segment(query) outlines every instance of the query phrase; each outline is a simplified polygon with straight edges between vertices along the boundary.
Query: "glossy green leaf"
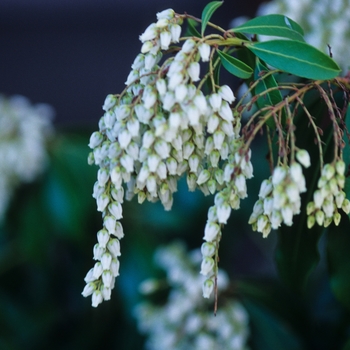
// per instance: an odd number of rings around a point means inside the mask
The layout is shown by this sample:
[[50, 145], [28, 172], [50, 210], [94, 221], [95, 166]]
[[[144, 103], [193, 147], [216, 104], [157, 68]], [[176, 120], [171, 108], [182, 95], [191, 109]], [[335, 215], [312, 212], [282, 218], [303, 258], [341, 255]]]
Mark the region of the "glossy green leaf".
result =
[[[269, 92], [258, 98], [256, 103], [260, 109], [269, 106], [273, 106], [279, 103], [283, 100], [280, 90], [276, 89]], [[277, 88], [278, 85], [273, 75], [268, 75], [259, 81], [255, 89], [255, 95], [258, 95], [271, 88]], [[257, 59], [256, 68], [255, 66], [254, 76], [255, 80], [259, 79], [259, 78], [263, 77], [264, 72], [268, 73], [269, 69], [263, 65], [259, 59]], [[274, 127], [275, 124], [273, 119], [271, 118], [266, 122], [270, 127]], [[285, 111], [283, 108], [282, 113], [282, 119], [286, 120], [285, 119]]]
[[330, 226], [328, 233], [328, 243], [327, 245], [328, 261], [330, 280], [330, 286], [336, 298], [350, 311], [350, 223], [349, 218], [344, 214], [338, 227], [334, 225]]
[[302, 28], [295, 22], [291, 19], [283, 15], [274, 14], [258, 17], [257, 17], [235, 28], [231, 29], [231, 31], [241, 33], [257, 34], [271, 36], [275, 36], [287, 38], [294, 40], [301, 41], [305, 41], [303, 37], [304, 33]]
[[257, 56], [273, 67], [294, 75], [310, 79], [323, 80], [335, 78], [341, 70], [335, 61], [325, 54], [313, 47], [303, 42], [287, 40], [272, 40], [272, 41], [253, 43], [246, 46]]
[[223, 4], [223, 1], [215, 1], [208, 3], [203, 10], [201, 19], [202, 19], [201, 31], [201, 35], [203, 36], [207, 25], [214, 12]]
[[196, 24], [198, 24], [199, 23], [190, 18], [188, 18], [187, 20], [187, 24], [186, 35], [184, 36], [188, 36], [201, 37], [201, 36], [197, 29], [196, 28]]
[[217, 50], [219, 56], [222, 64], [227, 71], [231, 73], [231, 74], [243, 79], [247, 79], [251, 77], [253, 73], [253, 69], [243, 62], [237, 59], [222, 51]]

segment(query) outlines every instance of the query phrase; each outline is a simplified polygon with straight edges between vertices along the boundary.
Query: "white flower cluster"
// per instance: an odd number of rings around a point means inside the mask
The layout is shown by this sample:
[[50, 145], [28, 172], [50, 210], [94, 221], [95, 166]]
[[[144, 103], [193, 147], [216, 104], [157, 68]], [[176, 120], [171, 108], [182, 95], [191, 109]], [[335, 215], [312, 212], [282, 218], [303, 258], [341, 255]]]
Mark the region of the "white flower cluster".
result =
[[306, 41], [312, 45], [328, 53], [328, 44], [330, 44], [334, 59], [341, 65], [345, 74], [349, 67], [349, 60], [350, 52], [349, 45], [344, 44], [350, 41], [350, 11], [349, 0], [306, 0], [300, 1], [278, 0], [274, 0], [269, 2], [262, 4], [258, 10], [257, 15], [278, 14], [286, 15], [301, 25], [304, 30]]
[[[248, 349], [246, 344], [249, 333], [248, 322], [248, 314], [242, 305], [237, 301], [225, 297], [225, 303], [221, 305], [216, 315], [210, 310], [208, 301], [200, 297], [201, 292], [198, 272], [197, 269], [201, 259], [201, 254], [198, 250], [188, 253], [181, 242], [177, 242], [159, 249], [155, 255], [157, 264], [166, 271], [167, 284], [171, 288], [165, 305], [158, 306], [148, 302], [144, 302], [136, 306], [135, 313], [140, 331], [148, 336], [146, 344], [146, 348], [150, 350], [166, 349], [173, 350], [185, 350], [189, 349], [208, 350], [216, 349], [239, 350]], [[148, 294], [156, 291], [164, 285], [164, 281], [148, 280], [141, 284], [141, 291]], [[219, 269], [218, 289], [221, 294], [228, 286], [228, 279], [225, 273]]]
[[[277, 229], [283, 223], [288, 226], [292, 226], [293, 222], [293, 216], [300, 213], [301, 203], [300, 193], [306, 192], [306, 185], [304, 176], [302, 171], [302, 167], [298, 162], [293, 162], [290, 166], [282, 165], [275, 167], [272, 176], [262, 182], [259, 193], [259, 198], [254, 207], [248, 223], [252, 225], [253, 230], [263, 233], [264, 238], [268, 236], [272, 229]], [[306, 167], [310, 166], [310, 161], [308, 153], [304, 150], [300, 150], [297, 154], [297, 159]]]
[[335, 164], [325, 164], [322, 170], [320, 179], [318, 181], [318, 188], [313, 195], [313, 201], [308, 202], [307, 209], [308, 220], [307, 223], [309, 229], [316, 223], [320, 226], [328, 227], [333, 221], [335, 225], [339, 225], [341, 219], [341, 215], [338, 211], [338, 209], [342, 209], [346, 214], [350, 214], [350, 201], [345, 197], [346, 195], [343, 190], [345, 183], [345, 178], [344, 174], [345, 170], [345, 164], [342, 160], [338, 160]]
[[213, 291], [217, 268], [213, 255], [217, 254], [221, 233], [221, 229], [222, 225], [226, 224], [232, 209], [239, 209], [240, 205], [240, 199], [247, 197], [246, 179], [253, 177], [253, 168], [250, 159], [250, 150], [244, 157], [240, 156], [239, 151], [242, 147], [240, 141], [235, 140], [230, 148], [230, 154], [222, 172], [222, 181], [224, 188], [215, 195], [214, 206], [210, 207], [208, 213], [208, 219], [205, 228], [204, 241], [201, 249], [203, 258], [200, 273], [207, 277], [203, 284], [203, 296], [208, 299]]
[[6, 97], [0, 94], [0, 222], [3, 218], [7, 207], [13, 192], [18, 185], [23, 182], [25, 183], [33, 181], [44, 170], [47, 160], [47, 155], [46, 144], [53, 131], [52, 123], [53, 111], [51, 107], [45, 104], [32, 105], [26, 97], [18, 96]]
[[[98, 210], [102, 212], [104, 228], [98, 233], [98, 243], [94, 249], [94, 259], [98, 261], [86, 278], [87, 285], [83, 292], [84, 297], [93, 294], [93, 305], [97, 306], [103, 299], [107, 300], [119, 269], [111, 267], [119, 255], [119, 239], [123, 237], [123, 231], [119, 221], [122, 217], [123, 183], [126, 183], [126, 199], [130, 200], [137, 193], [139, 203], [160, 200], [166, 210], [170, 210], [173, 202], [173, 194], [177, 189], [177, 181], [182, 175], [187, 174], [187, 183], [191, 192], [198, 187], [205, 195], [223, 190], [216, 198], [215, 206], [217, 214], [210, 216], [219, 224], [226, 222], [231, 208], [237, 208], [237, 199], [246, 197], [245, 178], [252, 177], [252, 167], [249, 159], [251, 153], [232, 155], [242, 145], [239, 136], [241, 125], [239, 117], [234, 116], [230, 105], [235, 99], [233, 92], [227, 85], [213, 87], [213, 91], [206, 97], [201, 90], [202, 83], [200, 61], [207, 62], [211, 54], [211, 47], [201, 39], [187, 39], [182, 45], [171, 48], [177, 53], [160, 64], [164, 50], [169, 49], [169, 45], [180, 41], [182, 19], [170, 9], [157, 14], [158, 21], [150, 25], [140, 37], [142, 44], [141, 52], [135, 59], [126, 82], [127, 88], [119, 95], [108, 95], [103, 106], [105, 113], [99, 123], [99, 130], [92, 134], [89, 145], [92, 150], [89, 156], [89, 163], [99, 165], [98, 180], [95, 185], [93, 196], [96, 200]], [[107, 263], [101, 263], [106, 253], [109, 258]], [[115, 253], [109, 248], [113, 244]], [[102, 293], [107, 288], [108, 293]]]

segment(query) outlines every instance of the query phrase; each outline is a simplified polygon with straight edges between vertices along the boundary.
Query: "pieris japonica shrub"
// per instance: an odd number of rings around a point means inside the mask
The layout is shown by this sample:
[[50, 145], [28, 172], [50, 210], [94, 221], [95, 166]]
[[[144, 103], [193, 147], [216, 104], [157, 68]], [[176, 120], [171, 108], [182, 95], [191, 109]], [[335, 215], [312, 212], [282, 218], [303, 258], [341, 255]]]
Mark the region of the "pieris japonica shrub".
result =
[[[86, 285], [82, 294], [91, 297], [94, 308], [104, 300], [109, 300], [119, 271], [121, 250], [120, 241], [124, 236], [122, 222], [124, 201], [136, 197], [139, 203], [161, 201], [166, 211], [171, 209], [179, 178], [186, 177], [189, 191], [199, 190], [214, 197], [213, 204], [208, 210], [201, 252], [201, 267], [197, 272], [203, 276], [202, 293], [205, 299], [218, 292], [218, 277], [219, 247], [224, 228], [233, 210], [240, 210], [240, 201], [248, 196], [249, 180], [254, 176], [252, 144], [257, 137], [267, 143], [266, 167], [270, 168], [270, 176], [263, 181], [248, 223], [253, 231], [261, 232], [264, 238], [273, 230], [293, 229], [294, 239], [288, 232], [285, 236], [293, 242], [282, 240], [279, 263], [286, 267], [283, 276], [303, 282], [318, 258], [311, 258], [305, 264], [302, 255], [295, 255], [297, 245], [310, 244], [313, 257], [318, 238], [325, 228], [338, 226], [344, 215], [350, 213], [350, 204], [345, 186], [348, 166], [348, 132], [346, 128], [350, 81], [349, 76], [339, 77], [340, 67], [331, 57], [305, 42], [303, 30], [296, 22], [284, 15], [267, 15], [253, 19], [235, 28], [224, 29], [210, 21], [212, 14], [223, 2], [213, 1], [204, 8], [201, 18], [167, 9], [157, 14], [156, 22], [150, 24], [140, 36], [141, 48], [133, 63], [125, 82], [126, 88], [119, 93], [107, 95], [103, 106], [104, 114], [99, 121], [97, 130], [91, 136], [89, 144], [91, 151], [87, 162], [98, 166], [97, 179], [93, 189], [93, 196], [102, 215], [102, 228], [97, 233], [97, 242], [93, 249], [94, 265], [85, 277]], [[224, 70], [247, 85], [246, 93], [239, 99], [235, 98], [234, 87], [220, 82]], [[273, 36], [273, 40], [258, 42], [258, 35]], [[289, 263], [292, 253], [294, 263], [301, 261], [302, 268], [297, 269]]]

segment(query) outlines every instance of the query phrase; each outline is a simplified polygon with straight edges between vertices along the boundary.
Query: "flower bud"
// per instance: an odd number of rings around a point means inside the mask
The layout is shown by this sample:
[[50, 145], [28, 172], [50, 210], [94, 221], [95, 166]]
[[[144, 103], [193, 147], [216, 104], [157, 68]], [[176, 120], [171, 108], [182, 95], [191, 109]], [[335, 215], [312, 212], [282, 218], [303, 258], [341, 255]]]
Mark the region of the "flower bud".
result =
[[177, 24], [172, 24], [170, 25], [171, 41], [174, 43], [178, 43], [180, 38], [181, 32], [181, 26]]
[[201, 171], [198, 177], [197, 184], [200, 185], [204, 184], [205, 183], [209, 180], [210, 176], [210, 172], [207, 170], [205, 169]]
[[204, 299], [205, 298], [209, 298], [214, 288], [214, 283], [212, 279], [208, 279], [203, 283], [202, 290]]
[[215, 264], [214, 260], [210, 257], [206, 256], [202, 261], [201, 265], [201, 269], [200, 274], [206, 276], [212, 272], [215, 265]]
[[204, 240], [208, 242], [211, 242], [215, 240], [217, 236], [220, 231], [220, 227], [217, 223], [208, 221], [205, 227]]
[[189, 39], [185, 41], [182, 47], [181, 51], [185, 53], [190, 53], [188, 52], [192, 51], [196, 44], [196, 43], [193, 39]]
[[89, 296], [89, 295], [93, 294], [96, 289], [96, 284], [91, 282], [87, 284], [84, 288], [83, 292], [81, 294], [85, 297]]
[[223, 204], [217, 207], [217, 212], [218, 222], [221, 223], [226, 224], [229, 217], [231, 213], [231, 208], [228, 204], [224, 203]]
[[344, 161], [342, 160], [338, 160], [335, 165], [336, 169], [336, 170], [338, 174], [343, 176], [345, 172], [345, 168], [346, 166]]
[[110, 236], [107, 230], [106, 229], [102, 229], [97, 232], [97, 236], [98, 242], [100, 247], [105, 248], [108, 241], [110, 237]]
[[296, 154], [296, 157], [300, 164], [304, 166], [306, 168], [308, 168], [311, 164], [309, 153], [306, 150], [302, 149], [300, 150], [298, 150]]
[[200, 80], [200, 76], [199, 78], [200, 72], [200, 66], [198, 62], [191, 62], [187, 70], [190, 77], [193, 82]]
[[315, 217], [316, 221], [320, 227], [321, 225], [322, 227], [324, 220], [324, 212], [320, 210], [319, 210], [315, 213]]
[[102, 275], [103, 269], [101, 262], [100, 263], [99, 261], [95, 263], [93, 270], [93, 276], [96, 280], [97, 279]]
[[102, 143], [103, 139], [103, 137], [101, 133], [97, 131], [95, 132], [93, 132], [90, 138], [90, 141], [88, 146], [92, 149], [98, 146]]
[[120, 243], [118, 239], [110, 239], [107, 245], [107, 247], [113, 257], [115, 258], [121, 255], [120, 250]]
[[316, 222], [315, 217], [314, 215], [310, 215], [309, 217], [308, 215], [307, 221], [307, 225], [308, 229], [310, 229], [314, 226], [315, 222]]
[[162, 31], [160, 35], [160, 45], [162, 50], [167, 50], [169, 47], [172, 37], [171, 33], [168, 31]]
[[102, 294], [99, 290], [95, 290], [92, 295], [92, 305], [93, 307], [97, 307], [101, 302], [102, 304], [103, 298]]
[[211, 48], [208, 44], [204, 43], [201, 43], [198, 48], [201, 58], [203, 62], [208, 62], [209, 60]]
[[333, 165], [331, 164], [325, 164], [322, 170], [322, 176], [325, 176], [327, 180], [330, 180], [335, 174], [335, 169]]
[[230, 104], [235, 101], [235, 97], [231, 89], [228, 85], [224, 85], [219, 88], [218, 92], [221, 97]]

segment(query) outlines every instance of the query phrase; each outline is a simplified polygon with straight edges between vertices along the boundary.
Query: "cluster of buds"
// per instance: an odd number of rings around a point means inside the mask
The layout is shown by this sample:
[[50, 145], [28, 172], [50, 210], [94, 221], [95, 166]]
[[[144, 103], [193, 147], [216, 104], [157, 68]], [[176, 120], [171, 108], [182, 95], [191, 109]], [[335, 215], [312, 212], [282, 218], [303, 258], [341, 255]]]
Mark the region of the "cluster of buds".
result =
[[[299, 163], [294, 161], [289, 167], [284, 165], [278, 166], [275, 168], [271, 177], [263, 181], [260, 188], [258, 201], [254, 204], [253, 212], [249, 218], [249, 222], [254, 230], [262, 233], [263, 237], [267, 237], [272, 229], [277, 229], [283, 223], [288, 226], [293, 225], [293, 216], [300, 213], [301, 203], [300, 194], [306, 191], [306, 185], [304, 176], [302, 171], [302, 167]], [[306, 167], [310, 166], [309, 155], [305, 150], [300, 150], [297, 154], [297, 160]]]
[[[177, 191], [177, 182], [182, 175], [186, 174], [188, 187], [192, 191], [198, 188], [206, 195], [220, 191], [215, 199], [216, 217], [210, 214], [210, 218], [218, 224], [226, 223], [231, 210], [239, 207], [239, 199], [246, 196], [245, 179], [252, 177], [252, 166], [250, 162], [250, 151], [239, 152], [243, 145], [240, 135], [241, 124], [239, 115], [234, 114], [230, 106], [236, 100], [232, 91], [227, 85], [213, 87], [211, 92], [205, 96], [201, 89], [208, 76], [202, 77], [200, 63], [209, 61], [212, 49], [205, 41], [205, 37], [186, 39], [181, 46], [168, 46], [180, 42], [182, 18], [169, 9], [157, 14], [158, 21], [150, 25], [140, 37], [142, 44], [141, 53], [135, 58], [123, 92], [118, 95], [108, 95], [103, 106], [105, 112], [99, 122], [99, 130], [92, 134], [89, 145], [92, 150], [89, 156], [89, 163], [99, 165], [98, 177], [93, 195], [97, 203], [97, 209], [102, 212], [104, 228], [98, 233], [98, 243], [94, 249], [95, 266], [86, 277], [87, 285], [83, 292], [84, 297], [92, 294], [93, 306], [97, 306], [103, 300], [108, 300], [119, 269], [119, 241], [123, 236], [123, 229], [119, 221], [122, 217], [121, 205], [124, 197], [124, 183], [126, 186], [125, 197], [128, 201], [137, 194], [139, 204], [147, 200], [153, 202], [160, 200], [166, 210], [170, 210], [173, 203], [173, 193]], [[202, 273], [210, 274], [211, 257], [205, 254], [205, 261], [210, 262], [206, 267], [202, 266]], [[173, 56], [163, 60], [163, 50], [175, 51]], [[208, 288], [204, 295], [210, 295]]]
[[17, 95], [9, 97], [0, 94], [0, 223], [4, 217], [8, 205], [16, 188], [22, 183], [28, 183], [34, 181], [43, 172], [46, 167], [48, 158], [47, 145], [53, 134], [53, 128], [52, 121], [54, 112], [50, 105], [42, 104], [33, 105], [26, 97]]
[[313, 195], [313, 201], [308, 202], [307, 209], [308, 220], [307, 222], [308, 228], [312, 228], [316, 222], [320, 226], [328, 227], [333, 221], [335, 225], [339, 225], [341, 219], [341, 215], [337, 209], [341, 209], [348, 215], [350, 211], [350, 202], [346, 197], [345, 193], [343, 190], [345, 183], [345, 163], [341, 159], [332, 164], [325, 164], [321, 172], [321, 176], [317, 183], [318, 188]]
[[[210, 310], [208, 301], [200, 297], [201, 292], [200, 283], [201, 277], [197, 270], [202, 256], [198, 249], [188, 252], [182, 242], [177, 241], [157, 250], [155, 256], [157, 265], [166, 271], [166, 280], [160, 280], [150, 279], [143, 282], [140, 287], [142, 293], [148, 295], [159, 290], [166, 285], [170, 287], [170, 292], [165, 304], [159, 305], [145, 301], [137, 305], [135, 309], [135, 314], [140, 331], [147, 336], [146, 347], [153, 350], [164, 349], [236, 349], [246, 349], [249, 332], [248, 323], [248, 313], [236, 299], [226, 297], [215, 317]], [[227, 293], [229, 285], [227, 273], [220, 269], [218, 281], [218, 293]]]

